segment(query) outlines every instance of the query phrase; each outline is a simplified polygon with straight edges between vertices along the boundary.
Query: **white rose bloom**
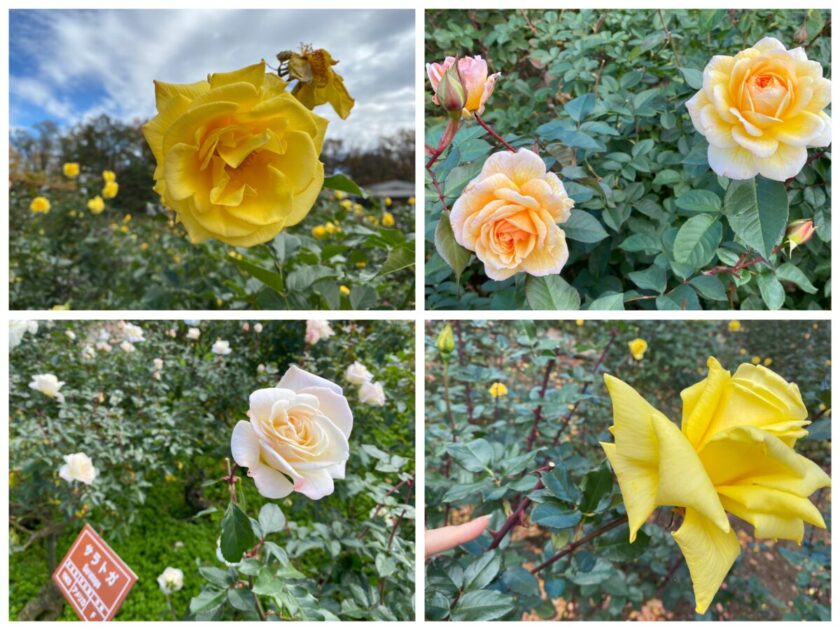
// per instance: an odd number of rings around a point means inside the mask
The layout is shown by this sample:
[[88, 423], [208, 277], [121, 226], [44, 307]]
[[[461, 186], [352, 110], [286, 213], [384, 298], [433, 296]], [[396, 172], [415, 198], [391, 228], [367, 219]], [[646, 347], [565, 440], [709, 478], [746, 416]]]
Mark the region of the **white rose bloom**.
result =
[[359, 389], [359, 398], [360, 402], [376, 406], [383, 406], [385, 403], [385, 398], [383, 386], [379, 383], [366, 382], [361, 385]]
[[64, 456], [65, 463], [59, 470], [59, 474], [61, 478], [69, 482], [78, 481], [83, 483], [89, 485], [94, 481], [97, 476], [97, 470], [93, 467], [91, 459], [85, 454], [81, 452]]
[[361, 362], [356, 361], [348, 367], [345, 372], [345, 379], [352, 384], [361, 386], [363, 383], [370, 382], [373, 378], [373, 376]]
[[261, 333], [263, 329], [263, 325], [260, 323], [256, 323], [254, 326], [254, 330], [257, 334]]
[[331, 328], [328, 321], [324, 320], [307, 320], [306, 324], [305, 341], [308, 344], [313, 345], [322, 339], [328, 338], [334, 335], [334, 332]]
[[164, 363], [162, 359], [160, 358], [155, 358], [153, 361], [153, 365], [155, 370], [159, 371], [163, 369]]
[[186, 335], [187, 339], [194, 340], [200, 339], [199, 338], [201, 333], [199, 329], [197, 328], [189, 328]]
[[82, 351], [82, 357], [86, 359], [91, 359], [95, 358], [96, 354], [95, 349], [89, 345], [85, 345]]
[[96, 349], [106, 352], [106, 353], [111, 351], [112, 350], [112, 346], [108, 343], [104, 341], [100, 341], [96, 343]]
[[129, 353], [134, 352], [135, 350], [135, 346], [131, 343], [128, 341], [123, 341], [120, 345], [120, 347], [124, 352]]
[[76, 340], [76, 335], [73, 331], [69, 329], [65, 331], [65, 335], [72, 341]]
[[276, 387], [257, 390], [250, 395], [249, 421], [241, 421], [235, 426], [231, 440], [231, 449], [234, 460], [241, 466], [249, 468], [248, 475], [253, 478], [259, 493], [268, 498], [280, 499], [297, 490], [314, 501], [334, 492], [334, 479], [343, 479], [349, 452], [348, 439], [352, 429], [353, 415], [339, 385], [292, 365], [286, 372]]
[[9, 324], [9, 342], [10, 348], [18, 347], [26, 333], [33, 335], [38, 331], [38, 322], [34, 320], [12, 320]]
[[211, 349], [214, 354], [221, 355], [226, 355], [231, 353], [230, 345], [228, 341], [220, 339], [217, 339], [214, 343]]
[[257, 367], [257, 372], [259, 373], [263, 373], [267, 370], [266, 369], [264, 364], [259, 364]]
[[247, 333], [250, 329], [250, 324], [247, 322], [243, 322], [242, 326], [242, 330]]
[[129, 323], [124, 325], [123, 331], [124, 337], [129, 343], [136, 343], [145, 341], [143, 330], [139, 326]]
[[59, 391], [65, 382], [59, 380], [55, 375], [51, 374], [32, 375], [32, 382], [29, 383], [29, 387], [42, 393], [51, 398], [55, 398], [61, 402], [64, 402], [64, 396]]
[[158, 576], [157, 581], [162, 592], [167, 595], [180, 590], [183, 588], [183, 573], [180, 569], [169, 567], [167, 567], [160, 576]]

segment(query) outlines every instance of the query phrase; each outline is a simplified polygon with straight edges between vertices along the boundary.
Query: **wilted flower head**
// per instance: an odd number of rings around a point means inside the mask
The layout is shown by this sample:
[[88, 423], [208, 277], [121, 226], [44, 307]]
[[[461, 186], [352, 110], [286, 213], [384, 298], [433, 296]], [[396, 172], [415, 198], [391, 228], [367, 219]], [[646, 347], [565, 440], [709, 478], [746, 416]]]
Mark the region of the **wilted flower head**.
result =
[[344, 84], [343, 78], [331, 68], [340, 62], [333, 59], [328, 51], [321, 49], [316, 50], [305, 44], [299, 52], [285, 51], [278, 53], [277, 57], [281, 64], [280, 75], [298, 81], [291, 93], [309, 110], [328, 102], [342, 119], [347, 119], [355, 103]]

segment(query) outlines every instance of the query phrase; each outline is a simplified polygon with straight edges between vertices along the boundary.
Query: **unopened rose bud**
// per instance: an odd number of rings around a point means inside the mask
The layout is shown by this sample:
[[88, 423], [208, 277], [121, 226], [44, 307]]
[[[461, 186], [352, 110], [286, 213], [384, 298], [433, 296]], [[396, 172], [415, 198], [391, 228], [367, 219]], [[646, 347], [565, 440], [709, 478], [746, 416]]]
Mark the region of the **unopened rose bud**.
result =
[[437, 86], [435, 95], [440, 105], [447, 111], [454, 114], [456, 113], [459, 118], [466, 103], [466, 92], [458, 71], [457, 64], [452, 64], [444, 73], [440, 81]]
[[787, 235], [791, 254], [797, 246], [802, 245], [809, 241], [812, 237], [815, 231], [814, 225], [812, 219], [802, 219], [790, 223], [785, 234]]
[[801, 45], [807, 43], [809, 37], [807, 27], [804, 21], [802, 26], [794, 35], [794, 41]]
[[446, 324], [439, 333], [437, 340], [437, 346], [444, 360], [447, 360], [449, 356], [454, 350], [455, 346], [453, 332], [450, 325]]

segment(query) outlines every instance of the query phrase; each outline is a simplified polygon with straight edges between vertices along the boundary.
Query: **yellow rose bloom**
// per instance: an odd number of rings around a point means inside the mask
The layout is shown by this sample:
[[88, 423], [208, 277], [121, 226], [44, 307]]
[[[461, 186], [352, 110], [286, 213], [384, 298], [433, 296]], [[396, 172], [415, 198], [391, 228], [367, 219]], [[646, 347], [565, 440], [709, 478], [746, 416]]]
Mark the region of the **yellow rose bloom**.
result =
[[107, 183], [116, 181], [116, 175], [113, 171], [109, 170], [104, 170], [102, 173], [102, 177], [105, 182]]
[[638, 361], [642, 359], [644, 355], [648, 348], [648, 344], [645, 340], [640, 338], [636, 338], [628, 343], [628, 347], [631, 354], [634, 359]]
[[319, 225], [312, 228], [312, 234], [314, 238], [320, 239], [324, 238], [327, 234], [327, 230], [325, 226]]
[[389, 197], [385, 197], [383, 201], [384, 201], [384, 205], [387, 207], [390, 207], [393, 203], [392, 199]]
[[831, 118], [823, 111], [831, 102], [831, 82], [823, 77], [823, 69], [819, 63], [809, 60], [803, 48], [786, 50], [782, 42], [767, 36], [753, 46], [733, 56], [718, 55], [712, 58], [703, 73], [703, 88], [686, 103], [693, 125], [708, 140], [708, 161], [713, 171], [719, 175], [740, 180], [749, 179], [759, 174], [773, 180], [784, 181], [797, 175], [807, 161], [807, 147], [825, 147], [831, 143]]
[[331, 68], [339, 62], [332, 58], [329, 52], [323, 49], [315, 50], [305, 45], [299, 53], [287, 52], [278, 54], [279, 61], [288, 63], [287, 68], [289, 77], [298, 81], [291, 93], [305, 106], [310, 109], [328, 102], [342, 119], [347, 119], [355, 103], [344, 85], [343, 78]]
[[97, 196], [87, 202], [87, 207], [91, 213], [97, 215], [103, 212], [105, 208], [105, 204], [101, 196]]
[[758, 356], [753, 356], [751, 360], [751, 363], [755, 365], [757, 365], [761, 363], [761, 358]]
[[585, 325], [585, 320], [579, 319], [577, 320], [576, 321], [576, 325], [580, 327]]
[[728, 325], [728, 327], [729, 331], [733, 332], [737, 332], [741, 330], [741, 323], [737, 320], [731, 320]]
[[764, 359], [763, 364], [764, 366], [768, 366], [772, 365], [773, 361], [773, 359], [769, 357]]
[[469, 183], [454, 204], [449, 218], [455, 239], [460, 245], [473, 252], [484, 264], [486, 276], [500, 282], [522, 271], [536, 277], [560, 273], [569, 256], [564, 232], [557, 224], [568, 220], [574, 203], [568, 196], [562, 183], [555, 174], [547, 171], [543, 159], [528, 149], [520, 149], [515, 153], [505, 151], [492, 154], [485, 162], [479, 175]]
[[106, 183], [102, 190], [102, 196], [106, 199], [112, 199], [116, 197], [119, 190], [119, 186], [117, 182], [112, 182]]
[[825, 528], [823, 518], [808, 497], [818, 489], [830, 485], [830, 478], [818, 465], [793, 451], [796, 440], [806, 435], [807, 413], [797, 387], [764, 367], [742, 364], [733, 376], [713, 358], [708, 359], [708, 378], [682, 391], [683, 410], [681, 430], [627, 384], [609, 375], [604, 377], [613, 406], [614, 424], [610, 429], [615, 442], [601, 444], [616, 475], [627, 512], [631, 543], [654, 510], [662, 505], [683, 508], [683, 523], [673, 535], [685, 558], [691, 576], [698, 614], [706, 611], [740, 551], [739, 540], [730, 523], [727, 512], [753, 525], [755, 538], [792, 540], [801, 543], [805, 522]]
[[415, 197], [411, 196], [413, 197], [409, 197], [407, 203], [412, 206], [415, 205], [416, 202]]
[[36, 196], [32, 201], [30, 205], [30, 211], [34, 213], [47, 213], [51, 210], [51, 205], [48, 199], [42, 196]]
[[343, 200], [347, 197], [347, 193], [343, 192], [345, 191], [336, 190], [335, 192], [334, 190], [334, 196], [336, 200]]
[[354, 205], [352, 201], [348, 199], [345, 199], [340, 202], [340, 206], [345, 209], [349, 210], [354, 207]]
[[342, 284], [339, 288], [341, 295], [347, 296], [349, 295], [351, 291], [350, 290], [347, 286], [343, 285]]
[[80, 168], [78, 163], [69, 162], [63, 164], [62, 169], [63, 174], [69, 178], [76, 178], [80, 173]]
[[319, 158], [327, 124], [326, 120], [312, 113], [286, 90], [286, 83], [276, 75], [265, 73], [265, 63], [261, 62], [232, 72], [211, 74], [207, 80], [189, 84], [155, 83], [158, 115], [144, 126], [144, 134], [157, 162], [154, 178], [163, 204], [176, 212], [194, 244], [212, 237], [231, 245], [248, 247], [271, 240], [282, 230], [303, 220], [316, 201], [323, 184], [324, 170]]
[[503, 383], [499, 382], [494, 382], [489, 389], [489, 392], [492, 398], [496, 399], [497, 398], [505, 396], [508, 394], [508, 389]]
[[393, 227], [395, 224], [395, 219], [392, 213], [386, 211], [383, 215], [382, 222], [383, 227]]

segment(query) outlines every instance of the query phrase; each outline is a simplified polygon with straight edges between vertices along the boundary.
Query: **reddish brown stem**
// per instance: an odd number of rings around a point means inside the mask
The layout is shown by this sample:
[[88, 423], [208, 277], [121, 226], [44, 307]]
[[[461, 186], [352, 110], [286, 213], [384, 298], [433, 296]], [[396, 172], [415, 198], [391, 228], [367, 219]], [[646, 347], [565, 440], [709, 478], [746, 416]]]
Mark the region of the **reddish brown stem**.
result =
[[[503, 525], [493, 536], [491, 543], [487, 549], [490, 550], [497, 548], [510, 531], [520, 524], [526, 510], [532, 501], [526, 496], [520, 502], [516, 508], [511, 514]], [[533, 488], [531, 492], [544, 488], [541, 478]]]
[[534, 410], [534, 417], [531, 429], [526, 442], [525, 452], [530, 452], [539, 434], [539, 427], [542, 417], [543, 402], [545, 395], [549, 379], [551, 372], [556, 364], [556, 359], [552, 358], [547, 362], [543, 377], [542, 384], [539, 394], [540, 404]]
[[531, 570], [531, 574], [536, 574], [555, 563], [561, 559], [574, 553], [578, 548], [609, 531], [627, 522], [627, 515], [618, 518], [595, 530], [578, 540], [568, 544], [564, 548], [549, 559]]
[[501, 144], [507, 149], [512, 152], [516, 153], [517, 149], [515, 148], [506, 141], [487, 123], [476, 113], [475, 115], [475, 119], [481, 127], [483, 127], [494, 139]]
[[[617, 330], [614, 329], [610, 331], [610, 337], [594, 367], [594, 372], [597, 377], [601, 367], [618, 334]], [[553, 441], [553, 446], [557, 445], [563, 433], [570, 423], [580, 404], [581, 400], [578, 400], [573, 407], [565, 417]], [[580, 393], [581, 399], [586, 393], [592, 381], [585, 383]]]

